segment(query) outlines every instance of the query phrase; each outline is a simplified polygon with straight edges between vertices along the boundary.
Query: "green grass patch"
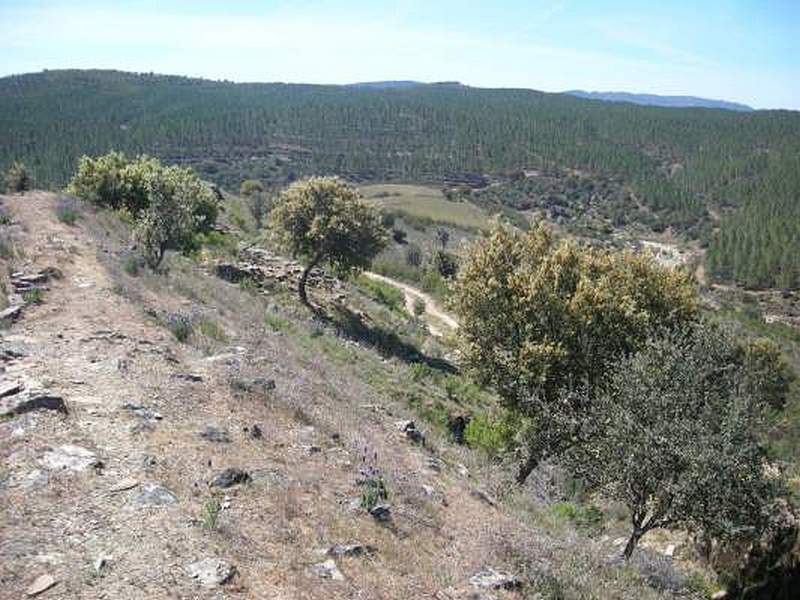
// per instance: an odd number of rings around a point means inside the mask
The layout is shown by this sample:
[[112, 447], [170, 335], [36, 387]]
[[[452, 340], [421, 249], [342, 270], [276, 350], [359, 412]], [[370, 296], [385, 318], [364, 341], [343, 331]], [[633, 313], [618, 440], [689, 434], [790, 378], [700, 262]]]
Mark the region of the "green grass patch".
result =
[[357, 286], [369, 296], [376, 301], [399, 313], [404, 311], [404, 295], [402, 291], [393, 285], [371, 279], [364, 275], [360, 275], [356, 280]]
[[287, 319], [273, 312], [266, 312], [264, 316], [264, 321], [267, 327], [276, 332], [289, 332], [292, 328], [291, 322]]
[[398, 214], [409, 226], [420, 229], [430, 225], [439, 224], [451, 225], [463, 229], [473, 231], [487, 230], [490, 226], [490, 218], [483, 210], [468, 202], [455, 202], [447, 200], [441, 191], [431, 187], [415, 185], [384, 184], [362, 186], [360, 189], [368, 203], [373, 204], [390, 213]]
[[226, 342], [228, 338], [223, 328], [219, 323], [212, 319], [204, 316], [197, 320], [197, 330], [204, 336], [211, 339], [222, 342]]

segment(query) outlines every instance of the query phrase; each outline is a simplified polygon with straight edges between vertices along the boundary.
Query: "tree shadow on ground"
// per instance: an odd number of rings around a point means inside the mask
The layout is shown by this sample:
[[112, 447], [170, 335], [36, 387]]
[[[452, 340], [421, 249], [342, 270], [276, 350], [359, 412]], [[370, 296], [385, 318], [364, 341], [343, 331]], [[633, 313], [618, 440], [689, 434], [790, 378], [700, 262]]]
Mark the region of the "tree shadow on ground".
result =
[[447, 360], [426, 355], [413, 345], [405, 341], [395, 333], [379, 326], [369, 325], [365, 322], [362, 316], [343, 306], [328, 307], [329, 312], [319, 307], [313, 307], [315, 318], [335, 328], [337, 335], [371, 347], [377, 350], [382, 356], [398, 358], [408, 363], [415, 363], [424, 364], [431, 368], [447, 374], [455, 374], [459, 370]]

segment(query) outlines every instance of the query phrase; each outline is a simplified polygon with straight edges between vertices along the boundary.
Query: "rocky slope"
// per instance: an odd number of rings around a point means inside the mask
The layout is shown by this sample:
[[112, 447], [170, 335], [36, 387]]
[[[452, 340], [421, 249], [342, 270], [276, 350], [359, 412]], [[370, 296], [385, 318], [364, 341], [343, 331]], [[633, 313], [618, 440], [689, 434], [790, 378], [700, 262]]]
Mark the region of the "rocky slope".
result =
[[[435, 598], [672, 597], [680, 587], [650, 586], [642, 569], [619, 566], [611, 539], [588, 539], [567, 528], [556, 536], [519, 517], [532, 501], [519, 497], [496, 500], [480, 459], [421, 424], [406, 406], [369, 383], [374, 378], [407, 383], [409, 365], [323, 331], [309, 337], [296, 326], [279, 330], [262, 324], [269, 300], [192, 267], [172, 266], [170, 274], [133, 277], [120, 269], [119, 223], [88, 209], [75, 227], [55, 219], [55, 195], [36, 192], [0, 199], [13, 218], [3, 230], [6, 267], [41, 288], [17, 314], [8, 314], [0, 348], [2, 367], [0, 435], [0, 598], [330, 598]], [[215, 317], [225, 332], [207, 344], [179, 343], [162, 316], [186, 310]], [[328, 354], [309, 351], [311, 342], [332, 349]], [[179, 284], [194, 290], [179, 295]]]

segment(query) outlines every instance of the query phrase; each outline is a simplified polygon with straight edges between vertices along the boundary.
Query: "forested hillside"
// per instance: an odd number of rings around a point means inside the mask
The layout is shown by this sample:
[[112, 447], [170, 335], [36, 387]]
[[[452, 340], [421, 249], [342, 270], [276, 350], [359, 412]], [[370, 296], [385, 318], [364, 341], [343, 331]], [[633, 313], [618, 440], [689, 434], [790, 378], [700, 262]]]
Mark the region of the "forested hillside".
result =
[[366, 89], [357, 87], [216, 82], [179, 77], [102, 71], [52, 71], [0, 79], [0, 165], [4, 170], [14, 159], [26, 162], [39, 185], [61, 186], [74, 170], [79, 155], [103, 153], [111, 149], [152, 154], [170, 163], [190, 163], [207, 178], [234, 188], [245, 178], [257, 178], [276, 186], [303, 175], [336, 173], [361, 181], [480, 182], [483, 177], [504, 179], [521, 170], [576, 169], [620, 182], [660, 227], [671, 226], [709, 243], [709, 271], [719, 278], [757, 286], [800, 287], [800, 112], [760, 111], [749, 113], [700, 109], [667, 109], [588, 101], [570, 96], [525, 90], [491, 90], [444, 84], [395, 89]]

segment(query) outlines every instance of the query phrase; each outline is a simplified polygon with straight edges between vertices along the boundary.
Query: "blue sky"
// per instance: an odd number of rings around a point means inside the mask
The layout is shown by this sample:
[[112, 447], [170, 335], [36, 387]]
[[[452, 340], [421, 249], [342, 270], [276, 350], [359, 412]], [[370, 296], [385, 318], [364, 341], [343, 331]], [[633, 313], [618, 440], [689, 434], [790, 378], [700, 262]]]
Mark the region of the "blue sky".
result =
[[675, 0], [659, 2], [644, 0], [497, 0], [479, 3], [462, 0], [335, 1], [331, 0], [191, 1], [178, 0], [76, 1], [0, 0], [0, 75], [60, 68], [103, 68], [181, 74], [239, 81], [272, 81], [336, 83], [389, 79], [456, 80], [475, 86], [525, 87], [550, 91], [577, 89], [691, 95], [745, 102], [758, 108], [800, 108], [800, 0]]

